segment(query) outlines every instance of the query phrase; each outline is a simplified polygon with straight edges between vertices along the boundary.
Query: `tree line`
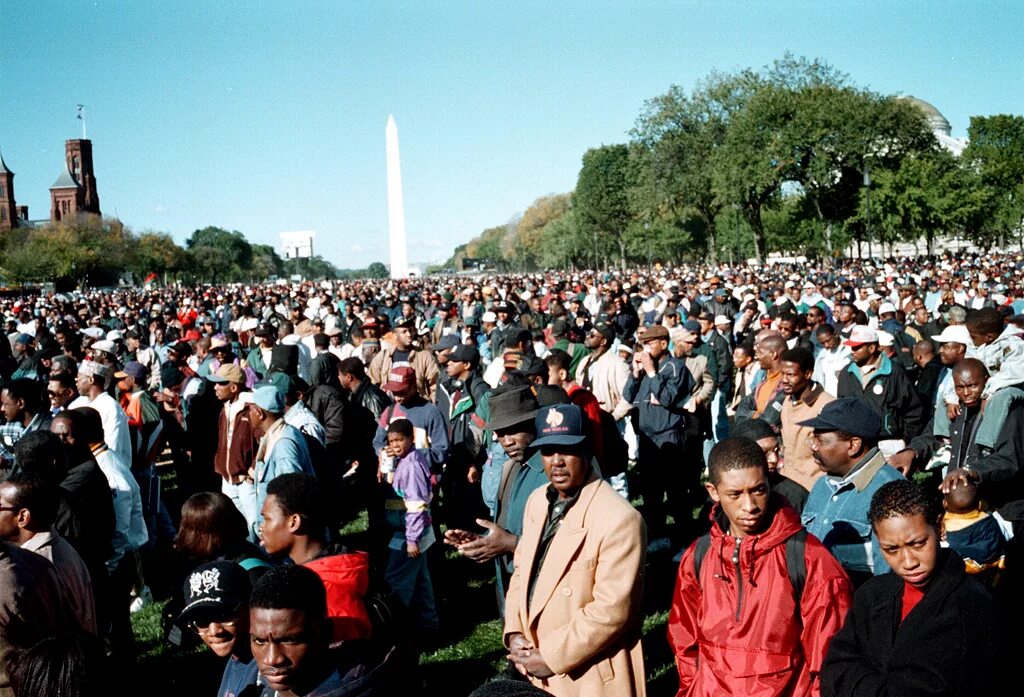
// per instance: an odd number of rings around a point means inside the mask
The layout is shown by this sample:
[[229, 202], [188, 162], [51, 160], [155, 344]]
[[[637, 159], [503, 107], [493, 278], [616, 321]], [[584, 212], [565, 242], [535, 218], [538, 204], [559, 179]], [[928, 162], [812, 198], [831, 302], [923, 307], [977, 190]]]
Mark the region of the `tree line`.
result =
[[968, 130], [969, 144], [958, 158], [939, 144], [921, 107], [912, 99], [876, 93], [853, 85], [848, 77], [825, 62], [787, 55], [763, 69], [711, 74], [688, 91], [678, 85], [644, 103], [626, 142], [593, 147], [584, 154], [574, 192], [541, 197], [511, 222], [490, 228], [457, 249], [443, 267], [459, 270], [465, 257], [488, 260], [501, 269], [567, 268], [703, 258], [713, 262], [763, 257], [772, 252], [832, 256], [849, 249], [880, 254], [898, 242], [921, 243], [928, 253], [938, 239], [958, 235], [984, 247], [1020, 242], [1024, 217], [1024, 117], [1017, 115], [973, 116]]
[[194, 231], [181, 247], [167, 233], [150, 231], [135, 233], [117, 219], [85, 214], [40, 226], [15, 228], [0, 239], [0, 277], [8, 284], [55, 282], [62, 290], [82, 286], [100, 287], [116, 285], [123, 281], [141, 283], [153, 273], [162, 284], [179, 281], [191, 283], [256, 282], [299, 275], [307, 279], [380, 278], [388, 276], [387, 266], [377, 261], [365, 269], [339, 269], [319, 256], [301, 259], [283, 259], [271, 245], [249, 243], [243, 233], [210, 226]]

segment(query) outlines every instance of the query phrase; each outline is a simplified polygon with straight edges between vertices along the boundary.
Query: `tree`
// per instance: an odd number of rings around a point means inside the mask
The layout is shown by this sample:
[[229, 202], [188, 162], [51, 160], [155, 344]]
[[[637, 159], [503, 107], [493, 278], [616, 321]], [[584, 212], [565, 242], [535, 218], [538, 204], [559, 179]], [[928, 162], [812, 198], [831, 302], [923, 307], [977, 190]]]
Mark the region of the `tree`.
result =
[[882, 241], [891, 244], [897, 240], [914, 242], [923, 237], [926, 242], [927, 253], [931, 253], [935, 237], [956, 227], [964, 219], [962, 187], [963, 182], [953, 156], [943, 149], [929, 152], [907, 155], [896, 170], [881, 170], [876, 174], [873, 203], [877, 224], [873, 226]]
[[1010, 115], [996, 115], [987, 117], [972, 116], [968, 132], [969, 144], [961, 156], [961, 161], [969, 176], [973, 178], [974, 190], [979, 207], [969, 224], [970, 232], [989, 241], [999, 238], [1016, 237], [1020, 235], [1024, 221], [1024, 116]]
[[542, 232], [549, 223], [565, 214], [571, 207], [572, 193], [566, 193], [541, 197], [534, 201], [518, 220], [512, 230], [507, 232], [503, 249], [504, 256], [522, 268], [536, 268], [542, 255]]
[[228, 230], [211, 226], [193, 232], [186, 242], [192, 268], [196, 270], [201, 278], [207, 278], [213, 283], [217, 283], [218, 279], [239, 279], [245, 277], [252, 261], [252, 248], [241, 232]]
[[388, 278], [390, 274], [388, 268], [381, 262], [377, 261], [370, 264], [365, 271], [365, 277], [376, 279]]
[[285, 274], [285, 264], [272, 245], [258, 244], [251, 247], [252, 259], [250, 269], [250, 275], [253, 280], [265, 280], [273, 276], [281, 276]]
[[594, 259], [593, 239], [579, 223], [578, 216], [574, 209], [569, 209], [561, 216], [553, 219], [542, 229], [540, 246], [541, 250], [539, 261], [544, 268], [586, 267]]
[[651, 196], [654, 209], [673, 218], [677, 225], [693, 210], [703, 222], [708, 258], [712, 264], [717, 263], [718, 246], [715, 221], [724, 204], [713, 188], [713, 163], [724, 141], [732, 115], [742, 109], [758, 80], [749, 70], [736, 75], [714, 73], [696, 87], [689, 97], [681, 87], [673, 85], [666, 94], [647, 100], [632, 132], [634, 141], [647, 150], [653, 185]]
[[621, 267], [626, 268], [626, 232], [632, 217], [628, 189], [630, 185], [630, 159], [629, 148], [625, 143], [592, 148], [584, 154], [575, 192], [574, 203], [581, 225], [593, 236], [595, 256], [598, 251], [600, 236], [606, 236], [617, 243]]
[[186, 259], [185, 250], [175, 243], [169, 234], [149, 231], [139, 234], [134, 247], [134, 253], [129, 268], [137, 279], [143, 279], [151, 273], [158, 273], [163, 274], [175, 272], [182, 268]]

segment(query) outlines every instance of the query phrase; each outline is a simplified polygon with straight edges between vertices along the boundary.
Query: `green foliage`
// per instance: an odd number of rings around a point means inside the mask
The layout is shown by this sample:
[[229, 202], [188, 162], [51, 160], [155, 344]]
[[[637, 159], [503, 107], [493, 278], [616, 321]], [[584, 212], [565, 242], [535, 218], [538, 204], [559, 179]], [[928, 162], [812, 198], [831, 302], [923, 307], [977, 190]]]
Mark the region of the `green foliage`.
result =
[[226, 280], [240, 280], [246, 277], [252, 261], [252, 248], [241, 232], [228, 230], [211, 226], [193, 232], [186, 242], [186, 247], [189, 253], [191, 270], [201, 279], [214, 283]]
[[590, 149], [584, 154], [575, 192], [574, 205], [580, 225], [595, 238], [595, 254], [599, 251], [601, 237], [607, 237], [614, 241], [618, 247], [621, 267], [626, 268], [626, 235], [633, 216], [628, 190], [631, 184], [630, 148], [625, 143]]
[[251, 267], [251, 274], [254, 279], [267, 279], [275, 276], [280, 277], [286, 275], [284, 262], [273, 247], [269, 245], [258, 244], [252, 245], [251, 252], [252, 256]]
[[386, 278], [390, 275], [389, 270], [383, 263], [378, 261], [379, 262], [374, 262], [369, 265], [366, 270], [366, 277], [376, 279]]
[[968, 175], [967, 191], [971, 193], [965, 228], [968, 235], [989, 244], [998, 239], [1015, 238], [1020, 236], [1024, 222], [1024, 115], [996, 115], [988, 117], [972, 117], [968, 133], [970, 141], [961, 158]]

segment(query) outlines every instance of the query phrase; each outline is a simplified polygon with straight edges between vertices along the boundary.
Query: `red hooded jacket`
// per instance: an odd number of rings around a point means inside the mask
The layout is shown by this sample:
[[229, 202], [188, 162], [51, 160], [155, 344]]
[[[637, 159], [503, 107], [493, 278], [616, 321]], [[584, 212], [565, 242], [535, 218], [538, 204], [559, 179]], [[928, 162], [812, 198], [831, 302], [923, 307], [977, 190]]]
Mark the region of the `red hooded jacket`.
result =
[[369, 584], [369, 558], [366, 552], [357, 551], [321, 556], [304, 564], [316, 573], [323, 581], [326, 591], [327, 613], [332, 625], [332, 643], [349, 639], [365, 639], [371, 636], [371, 622], [365, 606], [364, 600]]
[[[679, 697], [720, 697], [729, 695], [756, 697], [819, 695], [819, 671], [833, 635], [839, 630], [852, 603], [851, 585], [841, 566], [815, 537], [808, 534], [805, 547], [806, 577], [799, 614], [787, 568], [785, 541], [801, 529], [798, 513], [776, 494], [771, 494], [772, 521], [765, 532], [738, 539], [727, 534], [728, 522], [717, 504], [712, 511], [711, 544], [701, 566], [700, 583], [695, 577], [693, 544], [681, 559], [667, 631], [675, 656], [680, 679]], [[732, 562], [739, 543], [738, 563]]]

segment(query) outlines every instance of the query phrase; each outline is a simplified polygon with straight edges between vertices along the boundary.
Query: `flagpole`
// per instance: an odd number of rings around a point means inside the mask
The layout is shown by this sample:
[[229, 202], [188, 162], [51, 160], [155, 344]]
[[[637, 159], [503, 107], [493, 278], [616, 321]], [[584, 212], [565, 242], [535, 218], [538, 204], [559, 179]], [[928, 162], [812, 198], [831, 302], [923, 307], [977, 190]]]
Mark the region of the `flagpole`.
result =
[[86, 130], [85, 115], [85, 106], [79, 103], [76, 107], [78, 113], [77, 117], [82, 123], [82, 139], [87, 140]]

